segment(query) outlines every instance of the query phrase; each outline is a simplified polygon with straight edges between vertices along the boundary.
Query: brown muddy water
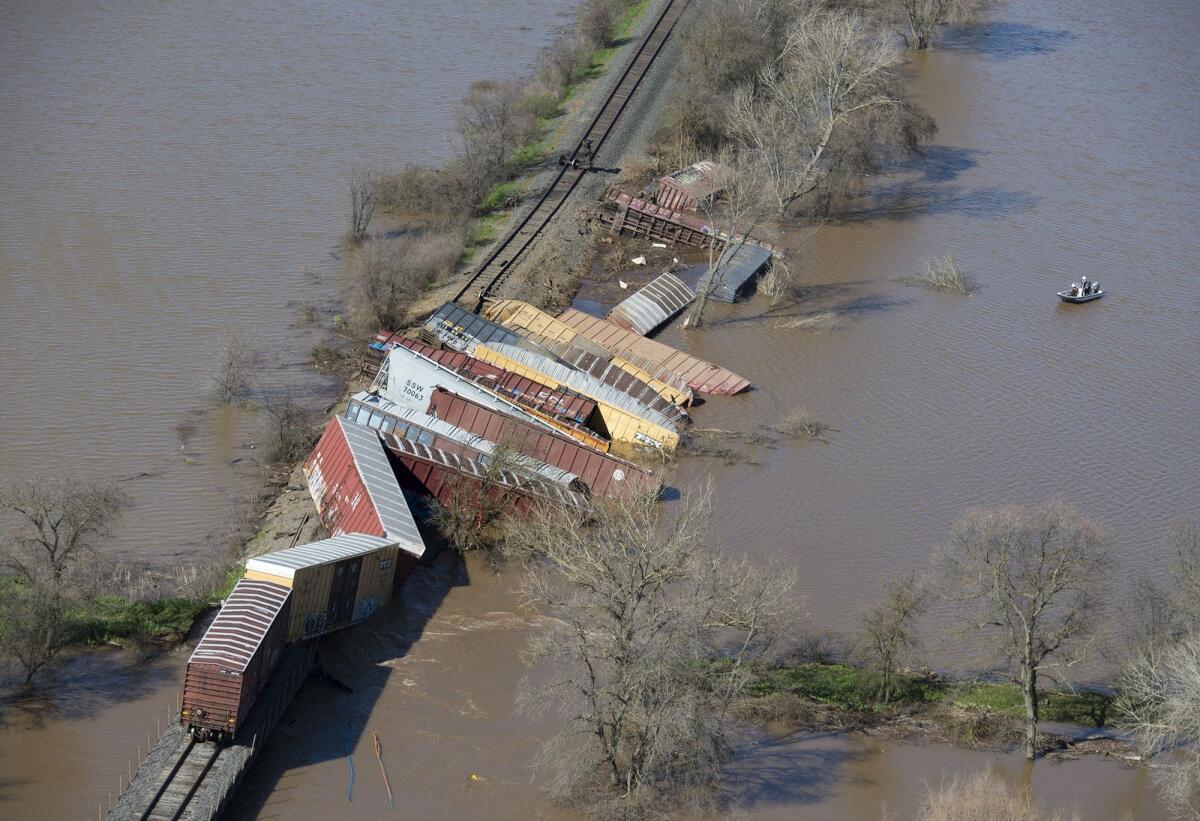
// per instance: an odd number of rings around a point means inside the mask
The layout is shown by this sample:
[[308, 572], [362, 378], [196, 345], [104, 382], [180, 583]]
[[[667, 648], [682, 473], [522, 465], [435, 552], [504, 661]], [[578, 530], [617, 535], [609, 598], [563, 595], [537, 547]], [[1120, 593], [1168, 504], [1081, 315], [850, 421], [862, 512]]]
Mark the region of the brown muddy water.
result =
[[[350, 168], [437, 162], [449, 154], [456, 105], [474, 80], [515, 78], [527, 72], [537, 52], [570, 17], [571, 0], [464, 2], [266, 3], [170, 4], [11, 0], [0, 7], [0, 366], [0, 481], [64, 472], [126, 479], [134, 503], [114, 547], [151, 560], [194, 559], [220, 541], [236, 500], [245, 494], [257, 428], [244, 412], [207, 412], [204, 394], [210, 359], [226, 329], [243, 329], [278, 352], [267, 386], [322, 387], [305, 363], [317, 333], [299, 322], [302, 305], [326, 309], [335, 291], [336, 242], [348, 219], [346, 184]], [[196, 421], [196, 433], [183, 450], [174, 426], [185, 417]]]
[[[800, 303], [772, 307], [761, 297], [716, 311], [704, 330], [667, 329], [662, 338], [752, 377], [759, 389], [745, 397], [715, 398], [695, 411], [699, 425], [740, 429], [774, 421], [798, 403], [838, 429], [827, 446], [792, 443], [756, 454], [759, 466], [684, 459], [676, 485], [712, 472], [720, 495], [715, 542], [729, 549], [797, 564], [813, 630], [845, 628], [889, 574], [920, 566], [965, 506], [1062, 498], [1093, 514], [1114, 534], [1118, 581], [1142, 572], [1161, 577], [1166, 560], [1155, 542], [1169, 518], [1198, 514], [1196, 424], [1199, 297], [1192, 269], [1200, 244], [1193, 230], [1197, 183], [1200, 14], [1183, 0], [1143, 8], [1111, 0], [1014, 0], [995, 11], [995, 22], [951, 33], [941, 49], [913, 58], [913, 87], [942, 127], [935, 147], [878, 186], [873, 207], [844, 223], [824, 227], [791, 257], [807, 287]], [[353, 692], [319, 681], [307, 683], [229, 815], [235, 818], [390, 818], [371, 733], [378, 732], [400, 814], [434, 818], [571, 818], [545, 803], [528, 764], [554, 722], [519, 718], [512, 703], [524, 670], [518, 653], [539, 618], [521, 608], [512, 574], [444, 561], [416, 576], [400, 601], [370, 624], [325, 641], [322, 663]], [[731, 794], [756, 818], [879, 818], [885, 801], [892, 818], [910, 818], [926, 782], [990, 766], [1055, 806], [1080, 808], [1084, 818], [1164, 818], [1144, 771], [1100, 759], [1025, 767], [1019, 758], [840, 737], [788, 737], [745, 749], [730, 766]], [[4, 760], [4, 799], [24, 801], [16, 814], [40, 818], [66, 800], [55, 772], [83, 773], [88, 749], [120, 759], [136, 739], [95, 747], [129, 701], [79, 721], [57, 723], [54, 738]], [[970, 298], [937, 293], [905, 284], [927, 257], [953, 252], [981, 285]], [[1057, 305], [1052, 292], [1086, 273], [1111, 292], [1102, 302], [1071, 310]], [[821, 334], [777, 328], [793, 318], [836, 311], [839, 327]], [[62, 743], [79, 745], [66, 768], [58, 763]], [[346, 804], [349, 751], [356, 772], [352, 801]], [[179, 671], [158, 690], [169, 705]], [[6, 755], [17, 724], [3, 734]], [[96, 798], [80, 796], [81, 815]]]

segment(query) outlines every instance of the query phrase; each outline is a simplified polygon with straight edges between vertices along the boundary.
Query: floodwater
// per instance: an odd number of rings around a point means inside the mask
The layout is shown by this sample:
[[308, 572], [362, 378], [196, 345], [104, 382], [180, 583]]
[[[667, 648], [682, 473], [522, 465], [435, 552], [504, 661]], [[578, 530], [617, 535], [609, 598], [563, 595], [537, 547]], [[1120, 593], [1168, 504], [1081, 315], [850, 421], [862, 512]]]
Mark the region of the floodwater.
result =
[[[1166, 560], [1156, 541], [1170, 518], [1200, 515], [1196, 430], [1199, 293], [1191, 269], [1200, 249], [1193, 227], [1197, 185], [1200, 12], [1183, 0], [1143, 8], [1112, 0], [1014, 0], [995, 9], [994, 22], [950, 33], [941, 49], [913, 57], [912, 87], [942, 127], [936, 146], [877, 187], [873, 206], [843, 223], [825, 226], [790, 258], [807, 286], [800, 303], [772, 307], [762, 298], [714, 310], [712, 324], [700, 330], [668, 329], [661, 337], [752, 378], [759, 389], [744, 397], [712, 399], [694, 412], [699, 425], [736, 429], [776, 421], [797, 404], [836, 428], [827, 445], [791, 442], [756, 454], [757, 465], [684, 459], [676, 485], [712, 473], [720, 496], [714, 542], [730, 549], [798, 566], [812, 630], [844, 628], [876, 594], [881, 579], [924, 564], [960, 512], [970, 505], [1065, 499], [1098, 518], [1114, 535], [1116, 581], [1144, 572], [1161, 578]], [[554, 722], [518, 718], [512, 702], [526, 672], [518, 653], [540, 618], [522, 608], [511, 571], [495, 574], [478, 561], [461, 568], [446, 560], [416, 576], [400, 600], [370, 623], [325, 641], [322, 663], [347, 689], [321, 680], [306, 683], [229, 817], [392, 818], [373, 744], [377, 733], [399, 813], [430, 818], [573, 818], [547, 804], [528, 765]], [[1029, 773], [1018, 757], [825, 736], [772, 739], [739, 753], [730, 767], [732, 796], [756, 818], [869, 818], [910, 818], [926, 783], [989, 766], [1054, 806], [1080, 809], [1084, 818], [1164, 818], [1145, 771], [1102, 759], [1037, 763]], [[969, 297], [933, 292], [904, 283], [931, 256], [953, 253], [981, 286]], [[1087, 307], [1060, 307], [1052, 292], [1085, 274], [1101, 281], [1111, 295]], [[835, 311], [839, 327], [823, 334], [779, 327], [792, 319]]]
[[[473, 3], [392, 2], [275, 4], [259, 1], [214, 4], [7, 0], [0, 8], [0, 406], [0, 481], [67, 473], [123, 479], [134, 503], [113, 546], [143, 559], [192, 560], [219, 545], [237, 501], [246, 495], [258, 429], [247, 413], [210, 410], [205, 394], [210, 363], [224, 333], [235, 328], [273, 349], [274, 367], [264, 382], [304, 390], [325, 387], [304, 364], [318, 333], [300, 321], [302, 307], [312, 304], [329, 321], [338, 238], [348, 221], [346, 186], [350, 169], [436, 162], [448, 156], [457, 102], [477, 78], [519, 78], [574, 7], [569, 0]], [[196, 431], [182, 448], [176, 425], [191, 420]]]

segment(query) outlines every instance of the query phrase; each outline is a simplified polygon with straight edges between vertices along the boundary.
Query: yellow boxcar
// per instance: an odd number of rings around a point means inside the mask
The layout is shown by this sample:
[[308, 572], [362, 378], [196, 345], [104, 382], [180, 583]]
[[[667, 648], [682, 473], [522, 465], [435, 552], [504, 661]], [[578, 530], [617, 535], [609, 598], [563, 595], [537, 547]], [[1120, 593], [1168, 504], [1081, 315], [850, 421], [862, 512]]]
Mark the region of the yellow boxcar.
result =
[[292, 596], [287, 637], [288, 642], [315, 637], [362, 621], [374, 614], [392, 595], [396, 570], [398, 542], [392, 539], [355, 533], [342, 535], [300, 546], [248, 559], [245, 578], [270, 582], [292, 588]]
[[[504, 299], [491, 301], [485, 304], [482, 314], [485, 318], [516, 331], [531, 334], [534, 341], [552, 344], [572, 345], [579, 333], [560, 320], [520, 300]], [[691, 404], [693, 397], [691, 389], [679, 379], [661, 371], [654, 373], [621, 355], [613, 354], [611, 362], [647, 384], [661, 395], [677, 405], [686, 406]]]

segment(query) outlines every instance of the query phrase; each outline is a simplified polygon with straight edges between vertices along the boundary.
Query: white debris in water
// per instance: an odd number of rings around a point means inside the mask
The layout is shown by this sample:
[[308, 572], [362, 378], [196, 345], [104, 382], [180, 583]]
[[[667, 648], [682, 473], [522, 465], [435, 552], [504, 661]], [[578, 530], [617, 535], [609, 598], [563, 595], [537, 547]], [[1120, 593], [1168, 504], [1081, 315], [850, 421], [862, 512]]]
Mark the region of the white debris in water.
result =
[[657, 248], [665, 248], [667, 247], [665, 243], [661, 243], [655, 242], [656, 243], [652, 243], [652, 247]]
[[633, 264], [640, 265], [645, 265], [647, 261], [645, 256], [638, 256], [631, 260]]

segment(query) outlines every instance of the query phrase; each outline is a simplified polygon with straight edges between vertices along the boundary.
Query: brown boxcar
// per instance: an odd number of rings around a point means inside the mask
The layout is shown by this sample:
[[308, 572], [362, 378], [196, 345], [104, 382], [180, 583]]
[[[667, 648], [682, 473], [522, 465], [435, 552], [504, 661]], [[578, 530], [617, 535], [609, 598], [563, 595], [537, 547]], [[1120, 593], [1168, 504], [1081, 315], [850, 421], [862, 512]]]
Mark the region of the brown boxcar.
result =
[[201, 740], [233, 738], [261, 691], [285, 646], [292, 591], [287, 587], [269, 582], [243, 579], [236, 586], [196, 647], [187, 665], [181, 712], [181, 724]]

